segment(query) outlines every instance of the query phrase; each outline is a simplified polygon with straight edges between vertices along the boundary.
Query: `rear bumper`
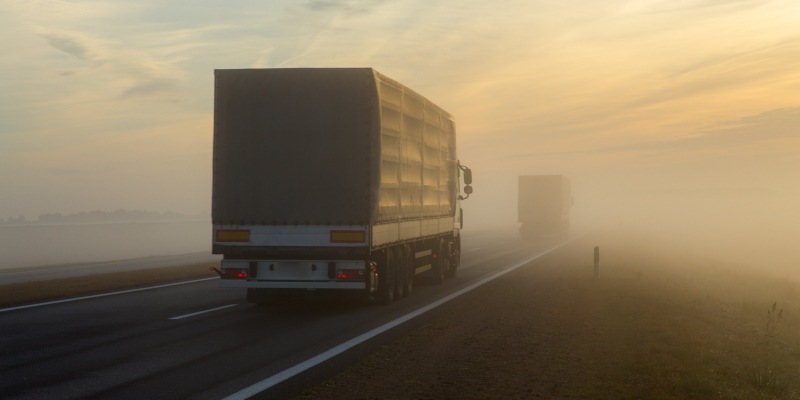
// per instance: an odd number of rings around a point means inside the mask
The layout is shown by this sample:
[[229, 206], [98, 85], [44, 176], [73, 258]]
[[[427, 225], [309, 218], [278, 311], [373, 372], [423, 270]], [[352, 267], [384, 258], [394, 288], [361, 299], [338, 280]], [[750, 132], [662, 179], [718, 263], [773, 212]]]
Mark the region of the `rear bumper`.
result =
[[[246, 278], [234, 279], [220, 279], [218, 286], [226, 288], [300, 289], [320, 289], [375, 290], [377, 279], [377, 273], [370, 263], [363, 260], [221, 260], [221, 268], [223, 272], [229, 269], [248, 271]], [[341, 270], [354, 271], [360, 271], [360, 277], [356, 279], [338, 279], [337, 275]]]
[[327, 281], [319, 282], [297, 281], [264, 281], [242, 280], [230, 280], [224, 279], [219, 281], [219, 287], [224, 288], [253, 288], [276, 289], [306, 289], [310, 290], [325, 289], [364, 290], [368, 287], [366, 282], [345, 282]]

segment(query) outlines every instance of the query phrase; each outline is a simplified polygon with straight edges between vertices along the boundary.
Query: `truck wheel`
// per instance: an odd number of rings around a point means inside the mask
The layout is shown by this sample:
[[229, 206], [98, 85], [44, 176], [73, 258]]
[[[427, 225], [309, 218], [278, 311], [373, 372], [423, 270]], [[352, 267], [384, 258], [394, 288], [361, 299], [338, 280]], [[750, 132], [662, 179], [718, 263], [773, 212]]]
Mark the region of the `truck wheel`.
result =
[[411, 256], [411, 252], [409, 246], [404, 246], [402, 253], [402, 257], [401, 270], [406, 275], [404, 283], [404, 296], [408, 297], [411, 293], [413, 289], [413, 284], [415, 273], [414, 265], [413, 260]]
[[448, 262], [447, 263], [448, 257], [446, 253], [446, 249], [443, 241], [440, 241], [436, 255], [438, 256], [435, 261], [433, 270], [434, 274], [434, 281], [436, 284], [440, 284], [444, 283], [447, 266]]
[[448, 254], [447, 258], [448, 260], [448, 267], [446, 271], [446, 278], [453, 278], [456, 276], [457, 270], [459, 263], [458, 261], [460, 257], [460, 253], [458, 249], [459, 248], [455, 248], [452, 254]]
[[395, 264], [394, 265], [395, 272], [394, 295], [394, 299], [399, 299], [405, 296], [406, 275], [404, 262], [405, 258], [402, 248], [397, 248], [394, 255]]
[[391, 249], [387, 249], [382, 265], [378, 265], [378, 278], [377, 299], [380, 304], [389, 304], [394, 300], [395, 286], [395, 267], [396, 263], [392, 255]]
[[452, 260], [452, 267], [454, 271], [454, 275], [460, 265], [461, 261], [461, 251], [460, 253], [461, 245], [461, 240], [459, 235], [455, 240], [455, 245], [454, 254]]

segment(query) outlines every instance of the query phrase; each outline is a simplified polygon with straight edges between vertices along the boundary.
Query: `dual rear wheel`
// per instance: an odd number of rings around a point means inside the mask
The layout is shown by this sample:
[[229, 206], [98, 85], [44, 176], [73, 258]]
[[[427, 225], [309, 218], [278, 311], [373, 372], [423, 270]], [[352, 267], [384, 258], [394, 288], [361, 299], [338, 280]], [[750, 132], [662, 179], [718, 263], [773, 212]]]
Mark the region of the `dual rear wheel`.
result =
[[393, 249], [390, 248], [385, 250], [383, 256], [378, 268], [378, 284], [376, 296], [378, 301], [382, 304], [389, 304], [394, 301], [396, 291], [397, 279], [396, 281], [397, 267], [398, 263], [396, 261]]
[[413, 289], [414, 272], [411, 257], [411, 252], [409, 246], [398, 246], [398, 247], [387, 249], [382, 257], [382, 261], [383, 268], [379, 266], [378, 277], [378, 288], [376, 297], [379, 302], [383, 304], [388, 304], [400, 298], [409, 296]]
[[413, 286], [415, 273], [414, 265], [410, 247], [408, 246], [403, 246], [403, 261], [400, 265], [405, 274], [406, 278], [405, 277], [403, 292], [405, 297], [409, 296], [413, 290]]
[[[409, 296], [413, 290], [415, 273], [414, 256], [410, 246], [406, 245], [400, 245], [385, 250], [379, 260], [378, 265], [378, 286], [375, 298], [380, 304], [388, 304], [400, 298]], [[433, 248], [435, 256], [433, 260], [432, 270], [434, 283], [441, 284], [447, 279], [455, 277], [460, 258], [458, 242], [450, 244], [444, 240], [439, 240], [438, 244]]]

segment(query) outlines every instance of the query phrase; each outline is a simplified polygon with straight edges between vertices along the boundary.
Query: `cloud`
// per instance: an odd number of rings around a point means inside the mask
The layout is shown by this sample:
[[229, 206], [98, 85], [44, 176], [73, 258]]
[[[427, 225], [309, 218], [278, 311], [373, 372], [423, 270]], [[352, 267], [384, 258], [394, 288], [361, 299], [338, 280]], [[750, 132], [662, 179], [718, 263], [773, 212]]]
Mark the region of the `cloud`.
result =
[[52, 47], [62, 52], [89, 63], [86, 68], [93, 70], [91, 77], [80, 75], [74, 71], [57, 73], [66, 79], [91, 79], [96, 82], [107, 82], [110, 91], [117, 91], [119, 99], [129, 99], [139, 97], [149, 97], [179, 90], [183, 72], [168, 62], [155, 60], [155, 50], [142, 51], [123, 47], [117, 47], [96, 37], [84, 33], [55, 31], [38, 34]]
[[[759, 146], [759, 151], [772, 151], [765, 143], [790, 141], [798, 123], [789, 110], [797, 106], [799, 45], [795, 26], [797, 6], [776, 1], [758, 9], [761, 0], [705, 0], [588, 2], [581, 0], [489, 3], [424, 0], [393, 2], [366, 0], [246, 1], [232, 7], [208, 0], [196, 2], [59, 2], [57, 11], [50, 3], [17, 1], [19, 12], [0, 13], [0, 29], [12, 38], [1, 45], [10, 56], [0, 61], [0, 70], [16, 78], [1, 85], [13, 118], [0, 118], [0, 124], [36, 133], [25, 136], [24, 146], [44, 149], [50, 159], [71, 142], [93, 141], [106, 137], [142, 136], [167, 123], [212, 114], [213, 68], [320, 66], [372, 66], [429, 98], [456, 116], [463, 160], [485, 169], [532, 170], [544, 166], [624, 165], [630, 159], [645, 164], [647, 155], [672, 162], [688, 152], [699, 156], [707, 150], [737, 154], [745, 146]], [[195, 136], [202, 127], [169, 149], [180, 149]], [[62, 160], [65, 165], [80, 158], [77, 151]], [[177, 129], [168, 129], [155, 142], [176, 134]], [[152, 153], [152, 147], [136, 149], [140, 157]], [[22, 147], [5, 141], [0, 150]]]
[[135, 83], [120, 95], [121, 98], [126, 98], [140, 96], [151, 96], [176, 90], [178, 87], [177, 82], [173, 79], [165, 79], [150, 77], [145, 80], [141, 80]]
[[[800, 132], [800, 107], [795, 108], [783, 108], [766, 111], [758, 114], [717, 122], [705, 131], [693, 135], [664, 140], [644, 140], [640, 142], [609, 146], [604, 146], [578, 151], [566, 151], [557, 153], [609, 153], [632, 152], [684, 152], [689, 150], [699, 152], [704, 152], [712, 148], [731, 147], [746, 145], [751, 145], [785, 139], [798, 139], [797, 132]], [[776, 154], [796, 150], [778, 147], [773, 149]], [[525, 153], [524, 156], [534, 155], [546, 153]]]
[[[667, 73], [650, 83], [648, 91], [638, 91], [635, 96], [630, 98], [627, 105], [628, 109], [653, 109], [657, 106], [664, 113], [670, 113], [669, 109], [683, 109], [684, 118], [694, 118], [701, 112], [712, 112], [717, 109], [728, 110], [742, 108], [750, 112], [764, 110], [785, 104], [796, 94], [797, 82], [800, 75], [790, 60], [800, 56], [800, 40], [794, 38], [760, 48], [740, 51], [733, 49], [718, 52], [703, 59], [687, 59], [690, 64], [675, 73]], [[686, 108], [695, 108], [687, 113]]]
[[[800, 139], [798, 135], [800, 131], [800, 107], [789, 107], [770, 110], [754, 115], [722, 121], [718, 123], [707, 137], [713, 134], [724, 134], [727, 140], [731, 142], [754, 141], [764, 141], [782, 139]], [[796, 149], [785, 149], [777, 149], [783, 151], [796, 151]]]
[[715, 54], [694, 62], [688, 66], [668, 76], [671, 78], [676, 78], [694, 73], [705, 71], [716, 68], [723, 68], [728, 65], [737, 64], [744, 64], [748, 67], [761, 67], [755, 69], [756, 71], [768, 68], [777, 68], [781, 66], [777, 63], [764, 63], [765, 60], [773, 60], [776, 54], [789, 53], [800, 54], [800, 36], [792, 36], [781, 40], [775, 43], [771, 43], [751, 48], [739, 49], [732, 49], [728, 51]]
[[42, 37], [44, 37], [52, 47], [62, 51], [79, 59], [89, 61], [89, 55], [90, 51], [86, 45], [80, 42], [77, 38], [64, 35], [54, 34], [43, 34]]
[[622, 8], [623, 12], [630, 13], [654, 14], [665, 13], [675, 13], [691, 11], [712, 9], [716, 12], [722, 11], [722, 9], [735, 10], [756, 8], [771, 2], [773, 0], [650, 0], [646, 1], [629, 2]]
[[344, 1], [322, 0], [313, 0], [306, 3], [305, 8], [314, 12], [335, 12], [347, 15], [357, 15], [370, 13], [373, 8], [386, 1], [380, 0], [368, 0]]

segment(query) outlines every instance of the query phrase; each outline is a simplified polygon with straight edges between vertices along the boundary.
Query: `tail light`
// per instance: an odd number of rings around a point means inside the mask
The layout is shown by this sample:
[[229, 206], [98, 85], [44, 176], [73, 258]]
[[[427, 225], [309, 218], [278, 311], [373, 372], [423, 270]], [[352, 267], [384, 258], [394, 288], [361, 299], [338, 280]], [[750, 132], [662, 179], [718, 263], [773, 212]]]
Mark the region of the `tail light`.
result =
[[248, 278], [248, 268], [226, 268], [221, 270], [221, 279], [244, 279]]
[[336, 280], [355, 281], [353, 280], [359, 281], [363, 281], [365, 278], [363, 269], [338, 269], [336, 273]]

